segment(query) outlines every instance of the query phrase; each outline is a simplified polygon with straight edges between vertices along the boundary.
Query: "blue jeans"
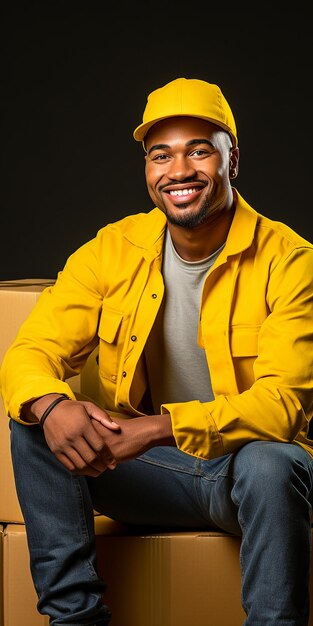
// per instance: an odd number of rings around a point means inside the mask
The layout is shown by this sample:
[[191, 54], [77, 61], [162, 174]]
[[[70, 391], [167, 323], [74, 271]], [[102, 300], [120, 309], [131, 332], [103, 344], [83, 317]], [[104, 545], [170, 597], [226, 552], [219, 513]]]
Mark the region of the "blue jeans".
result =
[[122, 463], [113, 471], [107, 470], [97, 478], [75, 477], [58, 462], [47, 446], [39, 426], [26, 427], [11, 420], [11, 436], [12, 456], [17, 490], [26, 526], [32, 575], [38, 595], [38, 610], [50, 616], [50, 626], [100, 626], [109, 623], [109, 609], [100, 602], [106, 585], [98, 576], [95, 565], [95, 543], [92, 508], [124, 523], [177, 530], [218, 528], [241, 537], [242, 604], [247, 616], [244, 626], [307, 626], [309, 611], [308, 585], [310, 572], [313, 460], [299, 445], [256, 441], [246, 445], [236, 452], [210, 461], [199, 460], [174, 448], [162, 447], [154, 448], [137, 459]]

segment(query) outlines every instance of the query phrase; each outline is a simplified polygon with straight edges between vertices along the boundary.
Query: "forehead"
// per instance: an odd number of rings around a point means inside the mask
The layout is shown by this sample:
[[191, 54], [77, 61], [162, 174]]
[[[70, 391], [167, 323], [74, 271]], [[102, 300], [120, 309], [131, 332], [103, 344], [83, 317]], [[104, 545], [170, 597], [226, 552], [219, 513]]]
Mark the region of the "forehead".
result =
[[145, 138], [145, 145], [148, 150], [153, 144], [164, 144], [171, 145], [178, 142], [185, 143], [192, 139], [207, 139], [212, 140], [218, 135], [228, 135], [225, 131], [216, 125], [204, 119], [192, 117], [177, 116], [162, 120], [154, 124], [149, 130]]

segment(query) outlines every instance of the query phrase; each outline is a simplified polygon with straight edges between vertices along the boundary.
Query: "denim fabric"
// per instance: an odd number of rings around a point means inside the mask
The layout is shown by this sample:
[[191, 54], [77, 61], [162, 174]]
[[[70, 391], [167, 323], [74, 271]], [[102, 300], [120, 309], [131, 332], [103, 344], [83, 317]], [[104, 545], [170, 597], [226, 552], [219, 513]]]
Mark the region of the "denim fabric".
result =
[[97, 478], [74, 477], [59, 463], [48, 449], [41, 429], [37, 426], [27, 427], [11, 421], [12, 456], [18, 495], [25, 521], [30, 552], [32, 574], [38, 594], [38, 610], [50, 616], [52, 626], [99, 626], [108, 623], [109, 609], [100, 603], [106, 584], [98, 578], [95, 567], [95, 545], [93, 523], [93, 508], [123, 523], [173, 530], [218, 528], [242, 537], [240, 557], [242, 576], [242, 603], [247, 615], [244, 626], [307, 626], [309, 611], [308, 585], [310, 569], [313, 460], [299, 445], [257, 441], [248, 444], [235, 453], [208, 461], [198, 459], [173, 448], [161, 447], [152, 449], [137, 459], [120, 464], [114, 471], [107, 470]]
[[30, 555], [30, 565], [34, 583], [38, 596], [38, 612], [49, 615], [51, 626], [103, 626], [108, 623], [109, 611], [100, 601], [105, 587], [104, 582], [99, 579], [95, 569], [95, 540], [93, 522], [93, 508], [85, 478], [72, 476], [53, 455], [46, 444], [42, 430], [39, 426], [24, 426], [11, 420], [11, 447], [16, 486], [25, 522]]

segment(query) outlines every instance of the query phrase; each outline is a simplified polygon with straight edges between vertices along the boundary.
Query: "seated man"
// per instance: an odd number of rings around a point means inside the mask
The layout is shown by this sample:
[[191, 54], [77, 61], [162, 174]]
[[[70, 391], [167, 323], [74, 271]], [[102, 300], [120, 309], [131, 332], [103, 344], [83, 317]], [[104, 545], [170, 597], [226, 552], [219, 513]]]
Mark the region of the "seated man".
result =
[[[1, 371], [2, 393], [11, 426], [12, 454], [17, 490], [26, 526], [33, 578], [38, 594], [38, 611], [49, 616], [51, 626], [100, 626], [110, 622], [110, 610], [102, 601], [104, 583], [96, 572], [93, 508], [121, 522], [179, 529], [222, 529], [241, 536], [242, 600], [247, 626], [303, 626], [308, 625], [313, 449], [308, 430], [313, 408], [313, 286], [313, 246], [286, 225], [274, 221], [253, 210], [231, 184], [238, 174], [239, 151], [236, 125], [230, 108], [218, 86], [198, 79], [178, 78], [149, 94], [142, 121], [133, 133], [144, 149], [146, 185], [155, 207], [146, 213], [133, 214], [104, 227], [69, 257], [53, 286], [45, 289], [5, 356]], [[95, 401], [77, 400], [66, 380], [81, 370], [95, 346], [99, 346], [99, 398]], [[121, 181], [128, 176], [121, 166]]]

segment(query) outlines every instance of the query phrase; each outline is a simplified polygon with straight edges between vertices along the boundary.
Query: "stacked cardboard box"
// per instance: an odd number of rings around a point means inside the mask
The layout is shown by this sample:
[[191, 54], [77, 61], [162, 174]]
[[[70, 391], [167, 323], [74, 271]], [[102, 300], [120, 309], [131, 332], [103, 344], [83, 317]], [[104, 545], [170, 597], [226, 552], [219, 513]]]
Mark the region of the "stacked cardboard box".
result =
[[3, 615], [3, 603], [4, 605], [3, 598], [4, 585], [3, 574], [3, 526], [4, 525], [0, 524], [0, 626], [4, 626]]

